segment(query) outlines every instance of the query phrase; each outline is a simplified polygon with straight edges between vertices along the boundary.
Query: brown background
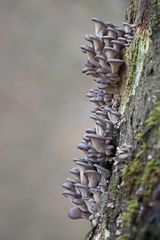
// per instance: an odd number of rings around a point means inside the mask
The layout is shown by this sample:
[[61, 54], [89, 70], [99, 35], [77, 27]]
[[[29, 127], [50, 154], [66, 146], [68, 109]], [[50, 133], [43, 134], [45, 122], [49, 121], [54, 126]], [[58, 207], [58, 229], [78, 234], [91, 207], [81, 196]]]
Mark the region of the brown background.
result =
[[61, 185], [69, 174], [69, 169], [73, 166], [72, 158], [80, 154], [75, 147], [80, 141], [85, 129], [93, 124], [89, 117], [89, 112], [92, 106], [85, 97], [85, 93], [94, 85], [90, 78], [81, 74], [84, 60], [84, 56], [80, 50], [80, 45], [85, 42], [83, 38], [86, 33], [93, 33], [94, 26], [89, 19], [94, 16], [119, 24], [123, 21], [125, 10], [130, 1], [124, 0], [119, 1], [111, 0], [19, 0], [0, 0], [0, 126], [0, 151], [1, 155], [0, 178], [0, 240], [63, 240], [82, 239], [85, 232], [89, 230], [89, 224], [84, 221], [70, 221], [67, 216], [67, 210], [70, 205], [61, 195]]

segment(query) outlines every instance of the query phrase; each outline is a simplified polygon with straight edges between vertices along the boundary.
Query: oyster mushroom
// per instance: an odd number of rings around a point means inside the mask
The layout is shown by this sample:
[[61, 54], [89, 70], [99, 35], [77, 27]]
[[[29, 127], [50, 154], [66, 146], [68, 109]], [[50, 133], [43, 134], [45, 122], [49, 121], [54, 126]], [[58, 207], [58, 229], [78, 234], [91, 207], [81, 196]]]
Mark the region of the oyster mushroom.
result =
[[106, 29], [106, 27], [105, 23], [97, 18], [93, 17], [95, 18], [91, 18], [91, 19], [95, 24], [95, 30], [96, 36], [100, 37], [101, 38], [102, 38], [104, 33], [105, 33]]
[[119, 67], [125, 62], [123, 60], [119, 59], [110, 59], [106, 61], [110, 64], [112, 71], [112, 73], [118, 73], [119, 69]]
[[119, 54], [119, 51], [112, 47], [104, 47], [104, 51], [105, 55], [106, 56], [108, 60], [113, 59]]
[[89, 169], [91, 169], [91, 166], [88, 165], [88, 163], [77, 161], [76, 164], [80, 172], [80, 182], [83, 184], [87, 185], [88, 183], [87, 177], [84, 175], [84, 172]]
[[93, 197], [96, 203], [99, 204], [100, 202], [102, 193], [100, 189], [98, 188], [92, 188], [89, 190], [92, 194], [93, 192]]
[[76, 178], [79, 182], [80, 178], [80, 172], [78, 168], [79, 167], [73, 167], [70, 171], [71, 174], [75, 175]]
[[87, 170], [84, 172], [88, 179], [88, 187], [91, 188], [95, 188], [98, 184], [100, 180], [101, 176], [96, 170]]
[[105, 148], [104, 144], [105, 142], [105, 138], [99, 135], [95, 134], [87, 134], [87, 137], [91, 139], [92, 144], [96, 151], [101, 153], [105, 152]]
[[82, 210], [78, 207], [73, 207], [69, 209], [68, 213], [68, 217], [75, 220], [83, 218], [82, 217]]

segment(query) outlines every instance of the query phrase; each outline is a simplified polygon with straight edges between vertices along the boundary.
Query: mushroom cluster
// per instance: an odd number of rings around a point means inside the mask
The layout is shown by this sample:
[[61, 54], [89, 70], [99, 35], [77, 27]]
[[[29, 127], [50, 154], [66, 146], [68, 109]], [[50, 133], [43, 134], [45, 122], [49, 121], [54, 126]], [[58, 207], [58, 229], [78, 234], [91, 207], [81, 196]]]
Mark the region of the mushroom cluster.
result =
[[91, 112], [90, 118], [94, 120], [95, 124], [93, 128], [86, 129], [85, 135], [77, 148], [84, 153], [84, 157], [73, 159], [75, 166], [69, 171], [75, 178], [67, 178], [63, 186], [64, 190], [63, 195], [68, 198], [73, 206], [68, 212], [68, 216], [72, 219], [80, 219], [82, 218], [90, 220], [92, 226], [96, 226], [100, 222], [101, 218], [98, 210], [100, 203], [102, 194], [106, 192], [111, 174], [113, 163], [116, 155], [117, 139], [118, 129], [116, 127], [121, 115], [118, 111], [119, 103], [119, 91], [118, 91], [121, 80], [120, 70], [125, 61], [122, 58], [122, 51], [128, 47], [133, 37], [134, 27], [127, 23], [123, 23], [123, 29], [111, 23], [102, 21], [96, 18], [91, 18], [95, 25], [95, 35], [86, 34], [85, 39], [88, 43], [88, 45], [81, 45], [82, 52], [86, 54], [87, 58], [85, 62], [85, 66], [81, 72], [91, 75], [96, 83], [97, 88], [92, 89], [86, 94], [90, 101], [94, 103], [95, 107]]

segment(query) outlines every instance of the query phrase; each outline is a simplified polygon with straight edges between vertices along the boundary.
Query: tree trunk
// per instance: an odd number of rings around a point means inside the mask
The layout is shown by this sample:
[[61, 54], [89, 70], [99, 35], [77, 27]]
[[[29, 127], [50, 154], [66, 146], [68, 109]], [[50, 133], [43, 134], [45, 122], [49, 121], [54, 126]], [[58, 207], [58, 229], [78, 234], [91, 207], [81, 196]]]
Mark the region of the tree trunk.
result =
[[[119, 147], [126, 143], [132, 145], [132, 157], [124, 162], [118, 162], [118, 166], [113, 166], [112, 174], [109, 185], [108, 192], [104, 194], [100, 208], [101, 215], [103, 216], [101, 223], [86, 236], [86, 240], [112, 240], [116, 239], [121, 240], [133, 239], [140, 240], [152, 239], [156, 240], [160, 239], [160, 0], [134, 0], [127, 11], [126, 17], [128, 22], [137, 24], [136, 30], [133, 41], [128, 49], [124, 54], [124, 58], [127, 66], [123, 73], [123, 80], [120, 91], [121, 95], [121, 100], [119, 109], [123, 116], [122, 122], [120, 128], [118, 144]], [[118, 172], [114, 170], [118, 167]]]

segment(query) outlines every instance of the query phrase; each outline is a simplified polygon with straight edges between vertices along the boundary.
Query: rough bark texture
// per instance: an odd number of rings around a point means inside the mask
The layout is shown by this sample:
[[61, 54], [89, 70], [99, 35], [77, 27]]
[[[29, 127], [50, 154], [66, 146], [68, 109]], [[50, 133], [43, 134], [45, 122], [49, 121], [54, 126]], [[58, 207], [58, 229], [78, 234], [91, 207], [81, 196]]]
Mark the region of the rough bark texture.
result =
[[134, 23], [138, 24], [132, 44], [124, 55], [127, 66], [125, 70], [123, 68], [123, 80], [120, 91], [121, 99], [120, 111], [124, 117], [120, 128], [118, 145], [121, 146], [125, 143], [132, 145], [133, 151], [132, 157], [125, 162], [119, 162], [116, 173], [113, 165], [112, 177], [110, 181], [108, 193], [104, 194], [100, 208], [100, 211], [103, 217], [103, 221], [85, 237], [88, 240], [108, 240], [115, 240], [113, 239], [124, 240], [131, 239], [141, 240], [149, 239], [156, 240], [160, 239], [160, 0], [138, 0], [133, 2], [127, 12], [126, 17], [130, 23]]

